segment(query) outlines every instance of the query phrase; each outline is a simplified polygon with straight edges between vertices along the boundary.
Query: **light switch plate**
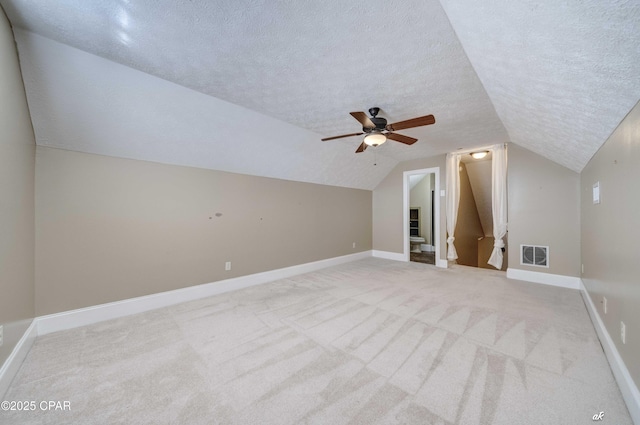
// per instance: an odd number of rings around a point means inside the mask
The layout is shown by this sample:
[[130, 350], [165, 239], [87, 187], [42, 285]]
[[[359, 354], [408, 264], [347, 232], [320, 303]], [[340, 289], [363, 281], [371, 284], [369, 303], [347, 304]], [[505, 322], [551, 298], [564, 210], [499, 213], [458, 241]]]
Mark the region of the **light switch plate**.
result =
[[593, 186], [593, 204], [599, 204], [600, 202], [600, 186], [599, 182], [596, 182]]

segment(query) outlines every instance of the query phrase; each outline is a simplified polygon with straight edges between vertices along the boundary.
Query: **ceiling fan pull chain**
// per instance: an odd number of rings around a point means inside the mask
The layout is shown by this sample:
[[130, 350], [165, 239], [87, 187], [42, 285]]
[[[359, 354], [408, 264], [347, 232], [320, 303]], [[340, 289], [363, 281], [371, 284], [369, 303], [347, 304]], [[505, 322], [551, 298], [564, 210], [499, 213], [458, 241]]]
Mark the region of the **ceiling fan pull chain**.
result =
[[374, 147], [374, 166], [377, 166], [377, 147]]

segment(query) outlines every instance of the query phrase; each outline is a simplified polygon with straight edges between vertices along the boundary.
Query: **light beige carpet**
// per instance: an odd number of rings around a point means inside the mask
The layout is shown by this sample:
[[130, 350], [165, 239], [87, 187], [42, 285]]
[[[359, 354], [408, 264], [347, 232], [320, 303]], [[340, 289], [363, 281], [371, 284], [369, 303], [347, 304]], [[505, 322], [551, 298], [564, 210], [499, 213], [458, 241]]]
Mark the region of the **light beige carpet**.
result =
[[4, 399], [70, 401], [71, 411], [0, 412], [1, 424], [469, 424], [591, 424], [593, 415], [604, 411], [602, 423], [616, 425], [632, 423], [578, 291], [507, 280], [502, 272], [462, 267], [443, 270], [419, 263], [403, 263], [372, 258], [235, 292], [38, 338]]

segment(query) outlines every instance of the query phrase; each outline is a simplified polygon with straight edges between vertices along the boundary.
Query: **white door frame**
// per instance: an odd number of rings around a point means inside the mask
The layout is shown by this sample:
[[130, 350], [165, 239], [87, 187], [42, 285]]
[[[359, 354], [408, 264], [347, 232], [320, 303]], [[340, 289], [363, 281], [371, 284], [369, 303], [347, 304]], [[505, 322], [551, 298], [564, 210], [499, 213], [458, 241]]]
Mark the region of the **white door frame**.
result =
[[446, 268], [448, 264], [446, 260], [440, 260], [440, 179], [440, 167], [435, 167], [431, 168], [406, 171], [403, 174], [403, 224], [404, 242], [403, 255], [404, 261], [410, 261], [409, 227], [410, 191], [410, 176], [414, 175], [431, 174], [435, 174], [434, 201], [434, 217], [431, 218], [434, 220], [434, 229], [433, 242], [435, 249], [435, 262], [436, 266]]

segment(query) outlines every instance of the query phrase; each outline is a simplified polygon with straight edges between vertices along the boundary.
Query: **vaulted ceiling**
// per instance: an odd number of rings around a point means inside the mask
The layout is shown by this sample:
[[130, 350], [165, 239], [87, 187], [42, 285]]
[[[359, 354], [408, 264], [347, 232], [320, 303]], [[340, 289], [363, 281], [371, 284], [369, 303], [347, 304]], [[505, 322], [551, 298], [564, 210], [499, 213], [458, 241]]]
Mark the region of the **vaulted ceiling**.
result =
[[[37, 144], [87, 152], [371, 190], [400, 161], [496, 143], [513, 142], [579, 172], [640, 97], [640, 4], [636, 1], [609, 0], [528, 1], [418, 0], [318, 1], [208, 0], [0, 0], [15, 29]], [[437, 119], [433, 125], [400, 132], [420, 139], [412, 146], [391, 142], [355, 155], [360, 136], [321, 143], [320, 138], [361, 130], [349, 111], [363, 111], [377, 105], [390, 123], [432, 113]]]

